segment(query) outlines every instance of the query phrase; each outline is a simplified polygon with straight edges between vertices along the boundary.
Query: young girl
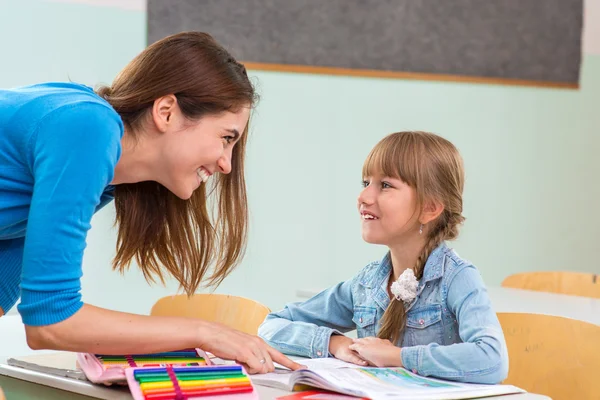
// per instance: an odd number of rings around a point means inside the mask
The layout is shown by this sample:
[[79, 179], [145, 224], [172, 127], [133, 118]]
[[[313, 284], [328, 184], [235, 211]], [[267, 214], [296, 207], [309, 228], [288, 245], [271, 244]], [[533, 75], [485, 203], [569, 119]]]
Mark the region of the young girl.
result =
[[[422, 375], [473, 383], [498, 383], [507, 377], [508, 357], [503, 333], [479, 273], [473, 265], [459, 257], [444, 241], [456, 238], [462, 221], [463, 162], [457, 150], [449, 141], [430, 133], [420, 132], [400, 132], [389, 135], [378, 143], [368, 156], [363, 167], [363, 190], [358, 199], [358, 209], [362, 222], [362, 238], [369, 243], [385, 245], [390, 249], [382, 260], [369, 264], [353, 278], [328, 289], [304, 302], [289, 304], [282, 311], [270, 314], [259, 329], [259, 336], [284, 353], [316, 358], [332, 356], [355, 364], [406, 368]], [[342, 334], [357, 329], [358, 339], [352, 339]]]

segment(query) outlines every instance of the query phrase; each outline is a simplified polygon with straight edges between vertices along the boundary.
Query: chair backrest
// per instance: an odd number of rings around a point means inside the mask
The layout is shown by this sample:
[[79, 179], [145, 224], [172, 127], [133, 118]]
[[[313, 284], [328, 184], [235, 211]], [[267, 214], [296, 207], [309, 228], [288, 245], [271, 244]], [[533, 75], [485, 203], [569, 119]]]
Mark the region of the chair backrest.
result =
[[600, 298], [600, 276], [591, 273], [569, 272], [565, 271], [545, 272], [532, 272], [513, 274], [504, 279], [501, 286], [513, 288], [556, 293], [596, 298]]
[[599, 377], [600, 365], [600, 326], [586, 322], [555, 316], [521, 313], [497, 313], [506, 339], [509, 356], [509, 376], [503, 383], [517, 386], [531, 392], [548, 396], [555, 400], [565, 400], [578, 399], [585, 400], [600, 399], [600, 381]]
[[243, 332], [256, 335], [260, 325], [270, 311], [269, 308], [253, 300], [247, 298], [229, 295], [217, 294], [196, 294], [190, 297], [186, 295], [177, 295], [164, 297], [158, 300], [153, 306], [150, 314], [157, 316], [176, 316], [196, 318], [202, 319], [214, 322], [218, 322]]

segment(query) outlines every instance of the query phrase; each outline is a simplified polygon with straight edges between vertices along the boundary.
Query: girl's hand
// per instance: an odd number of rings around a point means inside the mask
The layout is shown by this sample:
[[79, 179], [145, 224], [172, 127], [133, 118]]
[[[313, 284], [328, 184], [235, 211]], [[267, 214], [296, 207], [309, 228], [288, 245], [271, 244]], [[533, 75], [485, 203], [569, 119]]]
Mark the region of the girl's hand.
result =
[[329, 346], [329, 351], [335, 358], [358, 365], [366, 366], [369, 364], [355, 352], [349, 349], [349, 347], [353, 342], [351, 338], [341, 335], [332, 335], [330, 339]]
[[234, 360], [244, 365], [249, 374], [266, 373], [274, 371], [274, 361], [292, 370], [296, 370], [304, 367], [288, 358], [284, 355], [266, 344], [261, 338], [238, 331], [221, 324], [211, 323], [210, 340], [204, 340], [200, 347], [204, 350], [209, 352], [220, 358], [228, 360]]
[[349, 349], [357, 353], [361, 358], [365, 360], [371, 365], [378, 367], [402, 367], [401, 352], [401, 348], [394, 345], [388, 340], [374, 337], [366, 337], [368, 338], [354, 339], [352, 344], [349, 345]]

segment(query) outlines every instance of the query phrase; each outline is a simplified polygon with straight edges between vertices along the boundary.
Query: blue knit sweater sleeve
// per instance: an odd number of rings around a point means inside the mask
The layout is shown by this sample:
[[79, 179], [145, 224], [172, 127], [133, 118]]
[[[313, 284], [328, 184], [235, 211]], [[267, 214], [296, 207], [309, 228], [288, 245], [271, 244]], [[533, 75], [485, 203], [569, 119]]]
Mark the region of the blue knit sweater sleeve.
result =
[[103, 192], [113, 179], [114, 170], [120, 155], [120, 141], [123, 130], [122, 122], [114, 110], [97, 102], [80, 102], [70, 105], [65, 105], [49, 113], [39, 124], [28, 143], [29, 165], [35, 180], [24, 246], [21, 282], [21, 301], [18, 308], [25, 324], [35, 326], [52, 324], [65, 320], [77, 312], [82, 306], [80, 287], [83, 254], [92, 217], [99, 203]]

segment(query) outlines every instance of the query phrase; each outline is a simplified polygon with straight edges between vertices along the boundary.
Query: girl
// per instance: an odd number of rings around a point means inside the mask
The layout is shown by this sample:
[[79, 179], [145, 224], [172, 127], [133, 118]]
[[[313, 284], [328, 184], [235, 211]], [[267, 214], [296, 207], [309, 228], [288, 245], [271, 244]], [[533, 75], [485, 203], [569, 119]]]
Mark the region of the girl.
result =
[[[506, 378], [508, 371], [508, 355], [501, 327], [489, 300], [485, 286], [477, 269], [446, 246], [445, 241], [456, 238], [462, 221], [463, 163], [457, 149], [448, 141], [431, 133], [419, 132], [400, 132], [389, 135], [378, 143], [368, 156], [363, 167], [363, 189], [358, 199], [358, 209], [362, 222], [362, 238], [369, 243], [385, 245], [390, 249], [381, 261], [370, 263], [353, 278], [326, 290], [304, 302], [289, 304], [282, 311], [270, 314], [260, 328], [259, 333], [269, 344], [285, 353], [315, 358], [332, 356], [355, 364], [406, 368], [422, 375], [474, 383], [497, 383]], [[356, 328], [358, 339], [352, 339], [342, 334]]]
[[[112, 86], [100, 88], [97, 93], [85, 86], [71, 83], [48, 83], [0, 91], [0, 316], [21, 299], [18, 309], [26, 326], [27, 341], [32, 348], [110, 354], [149, 353], [198, 346], [221, 357], [247, 364], [250, 373], [272, 371], [274, 360], [295, 369], [300, 367], [257, 338], [217, 324], [195, 319], [138, 316], [99, 308], [82, 303], [80, 292], [81, 263], [88, 229], [94, 213], [114, 198], [119, 232], [114, 268], [123, 272], [135, 258], [148, 281], [173, 276], [188, 294], [193, 294], [202, 282], [217, 286], [242, 258], [247, 230], [247, 211], [244, 164], [249, 115], [256, 96], [244, 67], [206, 33], [190, 32], [169, 36], [143, 50], [117, 77]], [[217, 196], [214, 202], [220, 213], [215, 222], [209, 218], [207, 181], [212, 178]]]

